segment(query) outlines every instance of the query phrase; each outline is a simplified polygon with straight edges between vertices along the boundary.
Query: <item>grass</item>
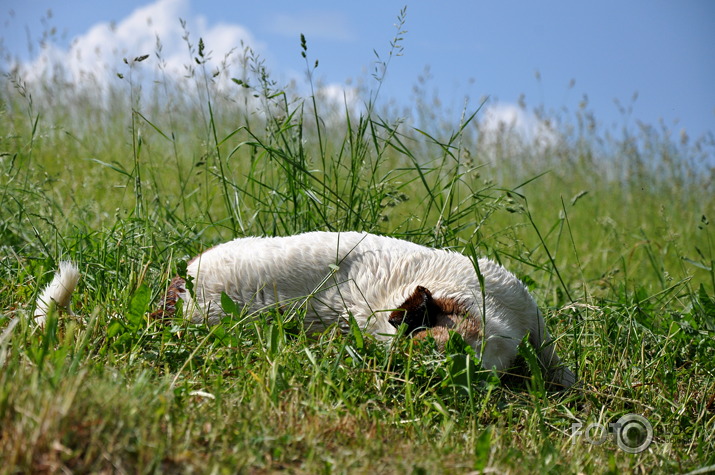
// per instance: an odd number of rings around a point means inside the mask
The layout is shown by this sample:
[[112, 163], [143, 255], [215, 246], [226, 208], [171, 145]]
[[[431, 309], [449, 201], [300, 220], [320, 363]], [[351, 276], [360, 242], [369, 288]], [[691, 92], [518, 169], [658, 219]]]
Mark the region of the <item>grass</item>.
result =
[[[193, 76], [186, 80], [166, 76], [151, 85], [141, 79], [141, 69], [161, 56], [129, 61], [116, 85], [103, 92], [61, 84], [59, 76], [28, 85], [18, 71], [2, 77], [0, 214], [0, 467], [2, 472], [368, 472], [445, 473], [478, 471], [580, 473], [687, 472], [715, 465], [715, 279], [712, 225], [713, 196], [712, 139], [673, 138], [667, 129], [641, 125], [636, 130], [606, 131], [584, 105], [579, 111], [557, 114], [534, 110], [557, 131], [559, 140], [540, 148], [507, 128], [495, 138], [480, 126], [481, 105], [455, 116], [419, 97], [413, 115], [378, 106], [384, 72], [400, 54], [404, 12], [361, 110], [327, 100], [311, 79], [308, 96], [274, 83], [260, 58], [246, 48], [240, 80], [211, 75], [203, 42], [192, 50]], [[187, 258], [217, 242], [244, 235], [285, 235], [310, 230], [366, 230], [494, 258], [518, 274], [535, 294], [566, 362], [579, 373], [580, 387], [561, 393], [544, 393], [538, 374], [502, 378], [476, 368], [472, 355], [455, 340], [444, 358], [429, 345], [402, 339], [389, 349], [356, 330], [308, 338], [300, 329], [300, 315], [267, 315], [248, 323], [238, 313], [216, 327], [193, 326], [179, 320], [165, 326], [145, 318], [168, 280]], [[77, 261], [83, 276], [73, 302], [76, 317], [54, 315], [44, 330], [31, 325], [34, 299], [62, 258]], [[575, 434], [574, 424], [607, 426], [629, 412], [645, 416], [653, 426], [654, 442], [641, 454], [626, 454], [610, 438], [598, 446]], [[310, 75], [316, 68], [304, 38], [300, 44]]]

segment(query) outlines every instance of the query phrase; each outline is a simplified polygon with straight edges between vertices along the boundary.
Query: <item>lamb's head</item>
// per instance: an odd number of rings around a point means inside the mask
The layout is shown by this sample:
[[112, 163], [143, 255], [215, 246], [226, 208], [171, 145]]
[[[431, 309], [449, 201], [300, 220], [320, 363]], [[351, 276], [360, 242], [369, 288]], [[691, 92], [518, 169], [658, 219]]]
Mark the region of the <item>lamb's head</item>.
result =
[[[504, 313], [496, 315], [497, 321], [487, 325], [486, 347], [481, 347], [484, 335], [482, 319], [469, 310], [469, 304], [450, 298], [433, 298], [432, 294], [426, 287], [418, 286], [413, 292], [388, 318], [389, 323], [397, 328], [402, 324], [407, 325], [407, 333], [414, 339], [432, 337], [443, 352], [452, 332], [460, 334], [465, 342], [477, 351], [481, 351], [482, 364], [486, 368], [494, 367], [501, 371], [512, 366], [517, 355], [517, 346], [528, 332], [531, 345], [539, 352], [538, 356], [549, 380], [555, 389], [562, 389], [571, 386], [576, 380], [575, 375], [567, 368], [562, 365], [553, 345], [550, 335], [544, 326], [543, 318], [537, 309], [534, 315], [535, 323], [529, 320], [521, 321], [522, 315]], [[530, 331], [529, 322], [537, 326], [537, 331]], [[504, 333], [495, 333], [495, 328]]]
[[402, 324], [407, 324], [407, 333], [417, 340], [431, 335], [439, 347], [443, 348], [449, 338], [449, 330], [455, 331], [460, 334], [467, 343], [474, 346], [481, 340], [482, 333], [480, 320], [469, 315], [466, 307], [452, 299], [446, 299], [433, 298], [432, 293], [425, 287], [417, 286], [411, 295], [391, 313], [388, 319], [389, 323], [397, 328]]

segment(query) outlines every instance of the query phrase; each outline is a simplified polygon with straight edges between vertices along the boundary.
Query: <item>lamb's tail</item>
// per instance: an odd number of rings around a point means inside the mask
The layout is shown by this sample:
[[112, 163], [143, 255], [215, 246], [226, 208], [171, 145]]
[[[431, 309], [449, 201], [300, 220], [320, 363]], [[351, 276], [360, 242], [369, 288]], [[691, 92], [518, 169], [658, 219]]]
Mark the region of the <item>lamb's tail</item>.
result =
[[34, 315], [35, 322], [40, 326], [44, 326], [47, 316], [53, 307], [61, 309], [72, 315], [70, 304], [71, 296], [77, 284], [80, 277], [79, 268], [73, 263], [68, 261], [64, 261], [59, 263], [59, 268], [52, 280], [44, 289], [37, 299]]

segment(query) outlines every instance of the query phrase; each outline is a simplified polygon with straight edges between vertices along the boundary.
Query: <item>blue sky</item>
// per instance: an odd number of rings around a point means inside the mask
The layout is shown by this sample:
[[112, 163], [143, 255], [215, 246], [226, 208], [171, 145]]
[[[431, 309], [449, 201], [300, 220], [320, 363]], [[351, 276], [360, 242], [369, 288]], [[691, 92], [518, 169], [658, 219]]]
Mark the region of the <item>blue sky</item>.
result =
[[[395, 32], [394, 23], [402, 6], [407, 5], [403, 55], [392, 62], [380, 96], [407, 105], [412, 98], [412, 87], [428, 65], [431, 77], [426, 86], [458, 115], [467, 96], [473, 110], [484, 95], [501, 104], [515, 104], [523, 93], [529, 107], [543, 105], [547, 110], [574, 109], [586, 93], [591, 108], [605, 127], [634, 126], [636, 120], [656, 125], [661, 118], [675, 133], [684, 128], [691, 137], [715, 132], [715, 2], [710, 0], [661, 1], [657, 0], [577, 2], [571, 1], [488, 1], [392, 2], [278, 1], [160, 0], [153, 2], [134, 0], [103, 2], [92, 0], [4, 0], [0, 6], [0, 50], [28, 62], [41, 56], [36, 46], [48, 25], [58, 30], [52, 41], [56, 59], [67, 53], [73, 41], [79, 38], [86, 48], [124, 49], [124, 54], [152, 53], [154, 33], [159, 34], [171, 56], [173, 42], [177, 53], [183, 51], [178, 16], [186, 19], [194, 37], [203, 36], [217, 57], [243, 39], [264, 57], [273, 76], [283, 81], [302, 77], [306, 66], [300, 55], [299, 33], [307, 36], [309, 58], [321, 61], [315, 75], [328, 84], [344, 85], [347, 78], [369, 80], [375, 58], [373, 49], [384, 56]], [[632, 114], [623, 116], [613, 100], [632, 106]], [[122, 66], [117, 58], [103, 58], [110, 68]], [[28, 54], [28, 42], [35, 45], [34, 54]], [[52, 10], [52, 18], [42, 21], [48, 10]], [[112, 21], [116, 35], [109, 33]]]

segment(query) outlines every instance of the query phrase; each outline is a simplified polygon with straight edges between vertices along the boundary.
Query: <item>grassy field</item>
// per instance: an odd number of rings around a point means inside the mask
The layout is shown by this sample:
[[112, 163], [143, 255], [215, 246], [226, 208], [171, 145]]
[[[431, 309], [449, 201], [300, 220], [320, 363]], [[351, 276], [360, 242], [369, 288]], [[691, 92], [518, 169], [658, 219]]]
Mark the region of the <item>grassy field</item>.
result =
[[[580, 110], [556, 113], [534, 109], [558, 139], [538, 146], [507, 127], [497, 134], [481, 129], [479, 103], [453, 114], [420, 97], [411, 111], [392, 111], [379, 96], [380, 75], [362, 92], [363, 108], [333, 102], [310, 82], [311, 94], [275, 84], [260, 59], [248, 50], [240, 81], [206, 69], [203, 47], [193, 48], [193, 74], [187, 78], [160, 76], [154, 82], [137, 79], [161, 58], [129, 60], [108, 91], [65, 84], [60, 74], [27, 84], [19, 71], [2, 76], [0, 106], [0, 472], [28, 472], [413, 473], [647, 473], [683, 473], [715, 466], [715, 223], [714, 145], [712, 137], [691, 139], [660, 126], [637, 124], [617, 131], [602, 126], [583, 102]], [[356, 331], [346, 335], [330, 330], [314, 339], [300, 332], [300, 315], [266, 315], [251, 323], [236, 317], [210, 329], [178, 320], [167, 326], [146, 318], [169, 279], [187, 258], [218, 242], [244, 235], [284, 235], [311, 230], [365, 230], [465, 252], [472, 244], [478, 253], [499, 261], [527, 283], [544, 312], [563, 359], [579, 372], [579, 386], [563, 393], [545, 393], [540, 374], [525, 372], [501, 377], [476, 368], [472, 354], [455, 340], [446, 355], [406, 339], [387, 347]], [[83, 274], [72, 304], [77, 316], [55, 315], [43, 331], [30, 320], [37, 294], [62, 259], [77, 261]], [[600, 429], [630, 413], [646, 417], [653, 429], [653, 440], [645, 451], [631, 455]], [[396, 40], [382, 67], [400, 52]], [[304, 42], [308, 72], [314, 63]]]

